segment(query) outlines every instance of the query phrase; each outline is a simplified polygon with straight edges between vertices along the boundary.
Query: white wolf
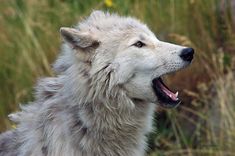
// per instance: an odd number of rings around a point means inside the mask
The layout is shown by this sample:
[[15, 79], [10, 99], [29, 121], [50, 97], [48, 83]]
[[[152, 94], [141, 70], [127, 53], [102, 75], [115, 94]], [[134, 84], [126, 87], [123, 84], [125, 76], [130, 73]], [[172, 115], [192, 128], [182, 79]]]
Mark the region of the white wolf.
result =
[[123, 17], [113, 14], [105, 13], [101, 11], [94, 11], [89, 17], [80, 23], [74, 28], [61, 28], [60, 32], [65, 42], [62, 48], [62, 53], [54, 65], [54, 69], [57, 73], [57, 77], [45, 78], [40, 80], [36, 88], [36, 94], [35, 101], [29, 105], [22, 107], [22, 111], [18, 113], [10, 115], [11, 119], [18, 124], [16, 129], [3, 133], [0, 137], [0, 156], [143, 156], [146, 148], [146, 139], [145, 135], [151, 130], [151, 125], [153, 113], [157, 104], [163, 107], [174, 107], [179, 103], [178, 94], [170, 91], [160, 78], [161, 76], [181, 69], [189, 65], [193, 58], [194, 49], [159, 41], [146, 25], [135, 19], [130, 17]]

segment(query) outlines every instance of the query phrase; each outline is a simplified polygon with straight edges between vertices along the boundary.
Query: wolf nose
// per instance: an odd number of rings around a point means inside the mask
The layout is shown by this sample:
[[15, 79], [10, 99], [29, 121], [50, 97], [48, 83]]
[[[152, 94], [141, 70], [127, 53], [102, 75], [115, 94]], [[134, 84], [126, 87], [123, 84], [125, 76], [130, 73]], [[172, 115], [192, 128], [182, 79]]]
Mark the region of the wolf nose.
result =
[[185, 61], [190, 61], [188, 62], [192, 61], [194, 53], [194, 49], [192, 48], [186, 48], [184, 49], [183, 49], [180, 55], [181, 58]]

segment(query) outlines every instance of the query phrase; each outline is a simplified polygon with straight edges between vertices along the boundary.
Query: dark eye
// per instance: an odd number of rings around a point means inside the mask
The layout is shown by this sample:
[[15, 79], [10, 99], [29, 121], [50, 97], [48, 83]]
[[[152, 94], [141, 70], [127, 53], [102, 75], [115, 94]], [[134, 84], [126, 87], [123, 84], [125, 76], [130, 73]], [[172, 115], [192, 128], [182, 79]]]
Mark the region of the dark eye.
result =
[[143, 47], [144, 46], [146, 45], [142, 42], [140, 41], [137, 42], [133, 44], [133, 45], [139, 48]]

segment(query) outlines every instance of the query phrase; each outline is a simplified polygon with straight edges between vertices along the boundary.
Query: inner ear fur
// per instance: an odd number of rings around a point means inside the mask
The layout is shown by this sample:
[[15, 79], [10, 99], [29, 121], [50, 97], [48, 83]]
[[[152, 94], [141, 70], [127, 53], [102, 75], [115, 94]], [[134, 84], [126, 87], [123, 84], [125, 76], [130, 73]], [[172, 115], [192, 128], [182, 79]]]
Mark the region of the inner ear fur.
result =
[[99, 41], [95, 39], [94, 38], [89, 32], [81, 32], [78, 30], [74, 28], [63, 27], [59, 29], [61, 30], [60, 31], [61, 35], [65, 41], [66, 42], [71, 46], [76, 49], [76, 48], [86, 50], [86, 49], [89, 50], [91, 48], [97, 48], [99, 45]]

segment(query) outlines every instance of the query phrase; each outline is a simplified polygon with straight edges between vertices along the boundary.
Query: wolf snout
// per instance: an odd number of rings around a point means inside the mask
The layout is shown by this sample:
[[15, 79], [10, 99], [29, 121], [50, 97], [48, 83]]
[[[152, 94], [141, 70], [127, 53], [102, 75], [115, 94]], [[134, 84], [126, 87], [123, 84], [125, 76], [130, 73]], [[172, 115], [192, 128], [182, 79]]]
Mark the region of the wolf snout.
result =
[[180, 56], [184, 61], [186, 61], [191, 62], [193, 58], [194, 53], [194, 49], [192, 48], [184, 48], [181, 53]]

